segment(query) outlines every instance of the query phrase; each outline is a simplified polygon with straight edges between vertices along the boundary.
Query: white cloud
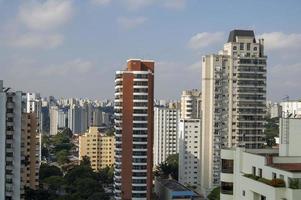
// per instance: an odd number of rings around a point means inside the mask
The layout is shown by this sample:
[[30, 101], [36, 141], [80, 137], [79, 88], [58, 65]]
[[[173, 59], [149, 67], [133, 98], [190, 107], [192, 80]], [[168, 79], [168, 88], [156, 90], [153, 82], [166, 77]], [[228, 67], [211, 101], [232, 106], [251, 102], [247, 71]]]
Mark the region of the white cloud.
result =
[[157, 1], [158, 0], [124, 0], [124, 2], [129, 9], [134, 10], [140, 9], [148, 6], [151, 5]]
[[98, 5], [106, 5], [110, 4], [112, 0], [91, 0], [92, 3]]
[[30, 29], [42, 31], [47, 30], [52, 30], [57, 28], [67, 23], [71, 19], [73, 11], [72, 4], [71, 0], [54, 0], [38, 1], [28, 1], [21, 6], [19, 12], [19, 20]]
[[301, 41], [301, 34], [297, 33], [286, 34], [282, 32], [272, 32], [270, 33], [264, 33], [258, 36], [258, 38], [263, 38], [265, 42], [265, 48], [268, 50], [292, 50], [301, 49], [301, 45], [300, 47]]
[[210, 32], [203, 32], [195, 35], [191, 38], [188, 44], [189, 47], [193, 49], [201, 49], [217, 43], [219, 43], [223, 41], [225, 36], [224, 37], [224, 33], [220, 32], [208, 33]]
[[183, 9], [186, 5], [186, 0], [165, 0], [165, 5], [167, 8], [176, 9]]
[[126, 17], [121, 17], [117, 19], [118, 24], [123, 28], [126, 29], [132, 29], [143, 24], [147, 21], [147, 18], [143, 17], [130, 18]]
[[74, 59], [76, 60], [69, 61], [60, 65], [54, 65], [47, 67], [40, 71], [40, 75], [49, 76], [62, 76], [74, 74], [82, 74], [90, 72], [93, 68], [93, 66], [92, 62], [80, 59]]
[[62, 44], [63, 40], [63, 36], [59, 34], [40, 34], [32, 33], [28, 33], [26, 34], [22, 34], [18, 35], [15, 37], [11, 37], [9, 41], [5, 43], [7, 43], [7, 45], [15, 47], [24, 48], [39, 48], [46, 49], [53, 48], [57, 47]]

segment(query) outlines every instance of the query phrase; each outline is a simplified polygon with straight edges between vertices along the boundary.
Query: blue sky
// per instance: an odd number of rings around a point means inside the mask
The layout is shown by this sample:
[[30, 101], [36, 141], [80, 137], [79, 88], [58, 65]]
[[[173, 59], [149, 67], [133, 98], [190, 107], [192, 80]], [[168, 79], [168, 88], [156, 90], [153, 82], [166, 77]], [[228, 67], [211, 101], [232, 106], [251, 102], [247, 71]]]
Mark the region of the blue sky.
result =
[[160, 99], [179, 99], [181, 91], [185, 89], [200, 88], [201, 80], [201, 57], [206, 54], [215, 53], [222, 48], [227, 38], [229, 31], [236, 28], [247, 29], [254, 29], [257, 36], [265, 38], [266, 50], [268, 57], [268, 98], [275, 101], [279, 101], [287, 94], [292, 99], [301, 98], [301, 1], [295, 0], [280, 1], [264, 0], [136, 0], [8, 0], [0, 0], [0, 79], [4, 79], [6, 85], [25, 91], [39, 92], [44, 96], [54, 95], [60, 97], [86, 97], [96, 99], [112, 98], [114, 90], [114, 71], [124, 68], [127, 59], [132, 58], [152, 59], [156, 61], [156, 97]]

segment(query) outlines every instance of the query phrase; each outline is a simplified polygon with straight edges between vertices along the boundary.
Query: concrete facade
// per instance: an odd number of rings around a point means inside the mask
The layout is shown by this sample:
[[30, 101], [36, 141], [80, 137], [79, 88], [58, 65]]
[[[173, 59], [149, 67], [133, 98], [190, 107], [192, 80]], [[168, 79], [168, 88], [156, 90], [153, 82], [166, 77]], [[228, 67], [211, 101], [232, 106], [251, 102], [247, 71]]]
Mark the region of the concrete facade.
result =
[[178, 147], [178, 125], [180, 114], [180, 110], [175, 108], [161, 107], [155, 107], [154, 110], [154, 151], [153, 149], [154, 155], [154, 167], [160, 164], [165, 161], [168, 157], [170, 155], [177, 154], [179, 150]]
[[103, 133], [101, 133], [100, 134], [99, 127], [90, 127], [88, 132], [84, 134], [79, 136], [79, 160], [82, 160], [82, 157], [85, 156], [89, 157], [90, 159], [92, 169], [96, 171], [103, 168], [107, 167], [111, 167], [114, 165], [115, 161], [115, 137], [113, 136], [108, 136]]
[[114, 179], [114, 198], [117, 200], [151, 200], [152, 196], [153, 158], [153, 134], [154, 113], [153, 109], [154, 103], [154, 61], [132, 59], [127, 61], [127, 67], [125, 71], [116, 71], [115, 84], [115, 113], [115, 126], [116, 148]]
[[[270, 200], [294, 200], [301, 199], [301, 166], [300, 137], [301, 126], [301, 119], [289, 119], [288, 124], [289, 128], [281, 128], [280, 131], [281, 138], [286, 137], [288, 139], [282, 139], [280, 144], [279, 149], [246, 149], [242, 148], [230, 149], [223, 149], [221, 153], [222, 162], [221, 181], [221, 200], [242, 200], [246, 199], [263, 200], [261, 199]], [[281, 185], [275, 185], [278, 181]]]
[[221, 166], [220, 159], [220, 154], [221, 148], [230, 147], [262, 148], [264, 144], [264, 117], [266, 113], [266, 62], [267, 58], [264, 54], [264, 49], [263, 40], [256, 41], [254, 32], [249, 30], [234, 30], [230, 32], [228, 41], [219, 53], [204, 56], [202, 62], [202, 164], [202, 185], [204, 192], [208, 192], [214, 187], [219, 185], [220, 181], [220, 170]]

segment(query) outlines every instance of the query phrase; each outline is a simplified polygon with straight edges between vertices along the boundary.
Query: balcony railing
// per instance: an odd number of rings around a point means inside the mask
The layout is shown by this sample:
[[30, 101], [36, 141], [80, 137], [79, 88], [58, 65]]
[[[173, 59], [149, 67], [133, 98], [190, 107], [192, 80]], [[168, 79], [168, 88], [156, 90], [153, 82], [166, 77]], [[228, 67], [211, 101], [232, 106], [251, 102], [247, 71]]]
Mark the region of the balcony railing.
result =
[[269, 185], [273, 187], [286, 187], [285, 181], [281, 179], [271, 179], [273, 180], [268, 179], [253, 175], [254, 174], [245, 174], [244, 176], [246, 177], [262, 183]]

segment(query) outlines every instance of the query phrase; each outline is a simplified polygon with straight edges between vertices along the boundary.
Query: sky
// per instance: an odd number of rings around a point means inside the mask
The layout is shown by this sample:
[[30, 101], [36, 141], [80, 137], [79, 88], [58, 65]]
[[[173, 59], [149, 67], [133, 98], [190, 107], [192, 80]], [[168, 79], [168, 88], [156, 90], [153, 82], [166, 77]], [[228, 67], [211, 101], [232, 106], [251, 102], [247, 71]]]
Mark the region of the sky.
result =
[[287, 95], [292, 99], [301, 99], [301, 0], [278, 1], [274, 0], [136, 0], [0, 0], [0, 79], [4, 80], [4, 84], [15, 89], [30, 92], [39, 92], [42, 96], [71, 97], [98, 99], [112, 99], [114, 91], [114, 81], [115, 71], [125, 69], [127, 59], [133, 58], [150, 59], [155, 60], [155, 98], [160, 99], [180, 99], [181, 91], [187, 89], [201, 89], [201, 59], [204, 55], [218, 52], [226, 41], [229, 33], [233, 29], [253, 29], [258, 37], [265, 39], [265, 52], [268, 57], [268, 78], [267, 85], [268, 91], [267, 98], [273, 101], [280, 101]]

